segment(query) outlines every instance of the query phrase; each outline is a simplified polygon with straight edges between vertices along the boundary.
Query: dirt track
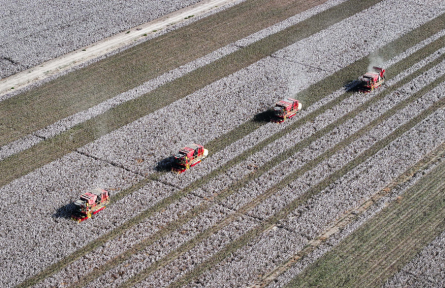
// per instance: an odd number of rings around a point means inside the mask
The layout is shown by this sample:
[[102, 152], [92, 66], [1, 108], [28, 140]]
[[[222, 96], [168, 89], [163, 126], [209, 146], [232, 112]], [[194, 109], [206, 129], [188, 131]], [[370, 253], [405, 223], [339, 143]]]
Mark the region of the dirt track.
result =
[[[38, 287], [57, 286], [89, 287], [206, 286], [284, 286], [308, 275], [325, 259], [335, 258], [338, 251], [322, 242], [328, 240], [340, 247], [349, 234], [368, 232], [374, 220], [397, 211], [395, 203], [380, 214], [381, 205], [369, 199], [443, 146], [445, 136], [443, 127], [445, 42], [444, 36], [445, 6], [441, 1], [423, 3], [386, 0], [364, 2], [332, 1], [310, 8], [311, 1], [305, 2], [305, 6], [291, 6], [298, 13], [333, 4], [329, 8], [317, 10], [308, 18], [236, 49], [223, 57], [187, 73], [138, 98], [121, 104], [52, 138], [47, 139], [0, 162], [2, 176], [1, 199], [9, 211], [3, 222], [0, 240], [4, 243], [22, 243], [21, 247], [10, 246], [1, 252], [3, 284]], [[70, 202], [90, 186], [101, 186], [112, 191], [113, 199], [109, 207], [94, 218], [78, 225], [69, 220]], [[159, 165], [182, 145], [195, 141], [204, 144], [211, 152], [207, 160], [179, 176], [165, 171]], [[388, 68], [386, 85], [369, 94], [347, 92], [343, 85], [359, 76], [373, 60]], [[302, 99], [305, 109], [294, 119], [277, 126], [262, 117], [262, 112], [285, 95]], [[348, 223], [346, 230], [336, 230], [297, 261], [290, 261], [347, 212], [358, 208], [369, 202], [369, 212]], [[276, 23], [293, 16], [286, 1], [276, 1], [274, 11], [249, 9], [237, 22], [250, 13], [271, 13]], [[434, 170], [419, 166], [417, 181], [429, 176], [442, 185]], [[255, 7], [258, 1], [247, 1], [215, 16]], [[438, 222], [419, 213], [412, 213], [412, 219], [423, 219], [425, 225]], [[374, 280], [373, 267], [366, 268], [354, 274], [357, 280], [363, 272]], [[8, 144], [16, 131], [4, 129], [3, 143]], [[405, 238], [392, 236], [391, 245], [403, 247]], [[27, 192], [17, 202], [10, 195], [25, 188]], [[393, 200], [411, 191], [400, 189], [391, 194]], [[43, 127], [63, 118], [62, 114], [38, 125]], [[420, 248], [432, 239], [421, 236], [417, 242]], [[115, 62], [101, 61], [91, 68], [104, 67]], [[432, 236], [440, 234], [439, 226], [431, 225]], [[271, 283], [266, 276], [274, 271], [280, 271]], [[400, 15], [390, 23], [383, 21], [389, 15]], [[205, 19], [193, 23], [195, 29], [207, 23]], [[410, 259], [396, 258], [399, 268]], [[256, 31], [240, 29], [239, 37]], [[10, 99], [20, 106], [21, 94]], [[410, 209], [417, 196], [403, 204]], [[43, 89], [55, 89], [60, 83], [55, 82]], [[396, 231], [403, 231], [404, 226], [395, 223]], [[14, 135], [26, 135], [32, 128]], [[143, 46], [135, 46], [134, 52], [141, 51]], [[115, 87], [105, 87], [104, 91], [114, 91]], [[397, 271], [388, 270], [388, 278]], [[381, 230], [388, 229], [383, 220]]]
[[[152, 38], [155, 32], [164, 30], [170, 26], [176, 24], [183, 22], [189, 22], [187, 17], [192, 16], [198, 18], [203, 14], [208, 14], [222, 6], [237, 2], [236, 0], [206, 0], [194, 5], [184, 8], [145, 24], [141, 24], [133, 28], [127, 28], [127, 31], [118, 34], [90, 45], [79, 48], [75, 51], [43, 63], [39, 63], [35, 61], [37, 65], [11, 76], [6, 74], [0, 81], [0, 97], [11, 92], [11, 88], [17, 89], [21, 89], [38, 81], [41, 81], [48, 77], [62, 73], [96, 58], [103, 56], [130, 45], [136, 41], [141, 42], [141, 40], [147, 37]], [[16, 61], [23, 62], [21, 58], [20, 60], [10, 60], [16, 63]], [[32, 63], [27, 64], [20, 64], [27, 66]], [[37, 50], [43, 47], [36, 47]], [[88, 10], [88, 7], [83, 8]], [[46, 28], [51, 30], [51, 27]]]

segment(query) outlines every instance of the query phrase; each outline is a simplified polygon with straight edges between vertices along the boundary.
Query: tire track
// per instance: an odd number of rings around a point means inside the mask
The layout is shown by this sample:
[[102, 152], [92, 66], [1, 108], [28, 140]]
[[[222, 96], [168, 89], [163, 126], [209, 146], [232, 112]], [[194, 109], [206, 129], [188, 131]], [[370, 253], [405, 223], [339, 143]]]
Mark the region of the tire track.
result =
[[310, 241], [308, 246], [294, 254], [274, 269], [263, 276], [252, 285], [248, 287], [257, 288], [266, 287], [274, 281], [281, 275], [287, 271], [297, 262], [306, 257], [332, 236], [338, 233], [352, 223], [357, 221], [359, 217], [378, 204], [378, 201], [383, 198], [388, 196], [393, 190], [400, 189], [400, 187], [413, 179], [414, 174], [416, 174], [432, 165], [445, 155], [445, 144], [442, 144], [440, 147], [420, 160], [414, 165], [408, 169], [400, 176], [391, 183], [371, 196], [367, 201], [356, 208], [349, 211], [340, 217], [314, 239]]
[[[442, 164], [407, 191], [399, 202], [393, 203], [375, 217], [344, 240], [335, 248], [321, 258], [293, 280], [285, 287], [295, 287], [294, 285], [309, 283], [310, 279], [305, 279], [306, 277], [315, 279], [317, 272], [323, 267], [328, 268], [322, 272], [324, 277], [329, 277], [329, 281], [325, 278], [318, 278], [317, 284], [335, 285], [340, 281], [348, 281], [342, 284], [349, 285], [353, 285], [355, 280], [361, 281], [354, 272], [350, 269], [348, 275], [354, 276], [348, 280], [342, 272], [345, 266], [347, 267], [359, 269], [361, 264], [368, 258], [362, 258], [358, 256], [369, 254], [361, 248], [363, 247], [371, 251], [377, 247], [373, 243], [385, 243], [390, 247], [396, 247], [410, 237], [416, 241], [420, 241], [425, 244], [424, 234], [429, 238], [443, 231], [443, 213], [445, 213], [444, 205], [442, 197], [444, 184], [437, 180], [443, 178], [445, 164]], [[442, 227], [437, 230], [435, 225], [425, 225], [429, 219], [434, 220], [434, 217]], [[408, 229], [403, 229], [402, 225], [398, 223], [403, 215], [408, 216], [402, 221], [406, 221]], [[415, 251], [407, 252], [413, 256], [420, 247], [416, 247]], [[383, 253], [376, 255], [377, 259], [385, 257]], [[340, 254], [346, 256], [345, 259], [339, 260]], [[345, 253], [339, 251], [342, 247], [346, 248]], [[386, 241], [388, 237], [396, 241]], [[386, 276], [378, 281], [381, 282], [388, 276]], [[334, 278], [336, 274], [341, 277], [342, 278]], [[368, 284], [376, 285], [378, 283], [373, 282]], [[421, 231], [427, 231], [422, 235]], [[332, 262], [340, 262], [340, 263], [335, 264]], [[331, 282], [335, 279], [338, 282]], [[422, 198], [426, 201], [422, 203]], [[386, 253], [392, 257], [391, 253]], [[369, 263], [375, 263], [374, 260]], [[322, 282], [324, 280], [328, 282]]]

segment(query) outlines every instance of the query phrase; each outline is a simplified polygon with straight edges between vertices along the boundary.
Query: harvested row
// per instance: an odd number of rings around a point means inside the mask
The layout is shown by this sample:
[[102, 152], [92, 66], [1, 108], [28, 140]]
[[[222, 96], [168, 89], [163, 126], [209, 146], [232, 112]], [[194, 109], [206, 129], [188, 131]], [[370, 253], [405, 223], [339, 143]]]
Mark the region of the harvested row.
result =
[[[309, 253], [300, 254], [301, 257], [296, 258], [292, 267], [287, 266], [287, 269], [281, 271], [281, 275], [264, 280], [264, 278], [257, 283], [258, 287], [283, 287], [293, 279], [297, 275], [301, 274], [303, 270], [311, 265], [325, 254], [331, 250], [352, 233], [358, 229], [388, 206], [392, 202], [400, 202], [405, 192], [424, 178], [429, 177], [428, 174], [443, 163], [445, 159], [444, 154], [444, 143], [440, 147], [416, 164], [420, 164], [419, 170], [414, 170], [410, 169], [404, 173], [400, 182], [396, 183], [393, 188], [386, 187], [381, 191], [385, 194], [361, 213], [356, 214], [357, 210], [347, 211], [351, 214], [358, 215], [351, 222], [337, 232], [326, 238], [320, 239], [319, 245], [315, 244], [315, 249], [308, 251]], [[428, 158], [432, 157], [432, 163]], [[425, 159], [425, 164], [422, 163]]]
[[[335, 221], [330, 223], [325, 229], [313, 239], [301, 250], [272, 270], [261, 276], [248, 287], [258, 287], [274, 286], [284, 285], [279, 281], [284, 275], [288, 273], [297, 266], [301, 267], [303, 262], [308, 262], [309, 255], [326, 248], [327, 242], [332, 247], [345, 235], [353, 231], [365, 221], [365, 218], [369, 219], [373, 215], [395, 200], [401, 200], [400, 194], [413, 185], [421, 178], [445, 159], [445, 142], [428, 154], [392, 181], [382, 189], [371, 195], [371, 197], [354, 209], [346, 211], [338, 217]], [[309, 261], [315, 261], [318, 257], [312, 257]]]
[[219, 59], [240, 49], [288, 27], [296, 24], [316, 14], [347, 0], [331, 0], [291, 17], [279, 23], [264, 29], [249, 36], [214, 51], [213, 52], [170, 71], [144, 83], [141, 85], [118, 95], [84, 111], [79, 112], [75, 114], [60, 120], [46, 127], [21, 138], [0, 148], [0, 161], [18, 152], [28, 149], [39, 142], [57, 135], [77, 125], [103, 113], [123, 103], [139, 97], [159, 87], [199, 68], [209, 64]]
[[[127, 268], [128, 270], [128, 265], [130, 265], [131, 264], [126, 264], [127, 262], [130, 263], [135, 261], [130, 259], [126, 262], [121, 264], [121, 266], [123, 266]], [[197, 193], [200, 195], [203, 195], [202, 191], [199, 189], [193, 192], [194, 194]], [[70, 269], [70, 270], [73, 275], [77, 274], [74, 272], [77, 271], [74, 267]], [[94, 278], [97, 278], [98, 274], [99, 271], [95, 271], [94, 276]], [[107, 274], [110, 275], [117, 275], [116, 273], [112, 272], [111, 272]], [[362, 95], [358, 94], [354, 96], [356, 96], [358, 95], [362, 98], [367, 98]], [[147, 254], [147, 252], [143, 251], [142, 250], [141, 254]], [[316, 123], [312, 124], [316, 126], [320, 124], [316, 122], [315, 122]], [[146, 244], [150, 243], [152, 243], [155, 241], [150, 241]], [[319, 118], [324, 122], [323, 117]], [[426, 77], [420, 77], [420, 79], [424, 78]], [[385, 105], [388, 105], [388, 103], [385, 103]], [[142, 247], [139, 245], [138, 243], [138, 247]], [[116, 261], [113, 261], [113, 263], [116, 263]], [[336, 107], [335, 107], [332, 109], [336, 109]], [[183, 241], [181, 238], [180, 240], [183, 242]], [[127, 274], [124, 278], [128, 276]], [[108, 264], [107, 267], [110, 267]], [[349, 102], [353, 102], [355, 101], [351, 101]], [[103, 262], [102, 260], [99, 262]], [[205, 195], [208, 196], [209, 198], [209, 195]], [[79, 264], [80, 265], [75, 265], [77, 266], [81, 265]], [[180, 228], [177, 229], [180, 230]], [[134, 249], [131, 250], [134, 251]], [[120, 268], [119, 268], [117, 269], [122, 269]], [[103, 269], [99, 270], [102, 271], [102, 270]], [[419, 81], [418, 79], [417, 81]], [[419, 80], [421, 81], [423, 80]], [[391, 82], [390, 80], [389, 82]], [[410, 85], [412, 85], [411, 83]], [[385, 109], [387, 109], [386, 107]], [[346, 110], [348, 110], [347, 108]], [[211, 181], [210, 183], [212, 183]], [[126, 252], [125, 254], [127, 254]], [[128, 257], [127, 255], [126, 257]], [[120, 259], [119, 261], [121, 261]], [[105, 278], [107, 278], [106, 276]], [[82, 282], [84, 282], [83, 280]], [[71, 270], [72, 269], [74, 270]]]
[[445, 279], [443, 274], [445, 261], [444, 257], [445, 245], [445, 233], [442, 233], [422, 250], [421, 252], [396, 274], [387, 281], [383, 287], [443, 287], [445, 284]]
[[[226, 133], [247, 120], [253, 115], [267, 108], [284, 95], [290, 95], [324, 79], [329, 75], [352, 63], [376, 49], [380, 48], [414, 28], [414, 21], [409, 26], [401, 19], [397, 30], [383, 29], [383, 23], [378, 19], [390, 10], [394, 13], [404, 13], [408, 15], [418, 8], [416, 3], [412, 7], [385, 1], [338, 23], [278, 52], [281, 56], [277, 59], [266, 58], [208, 86], [172, 104], [119, 129], [83, 147], [82, 151], [100, 159], [117, 163], [133, 171], [149, 172], [156, 167], [156, 163], [175, 153], [178, 148], [190, 142], [197, 142], [204, 144], [219, 136], [221, 129]], [[169, 174], [164, 175], [162, 180], [180, 187], [184, 187], [197, 177], [203, 177], [195, 171], [179, 178]], [[336, 43], [316, 52], [319, 59], [305, 54], [303, 47], [314, 47], [325, 41]], [[364, 42], [369, 32], [370, 26], [378, 32], [381, 40], [375, 43]], [[341, 61], [331, 56], [333, 50], [344, 50]], [[282, 60], [287, 55], [299, 55], [299, 58], [292, 61]], [[219, 105], [210, 103], [210, 109], [205, 105], [214, 97], [219, 99]], [[323, 64], [330, 65], [331, 69], [317, 70], [312, 69]], [[357, 50], [347, 50], [348, 43], [357, 43]], [[313, 99], [301, 99], [304, 104], [313, 102]], [[419, 12], [418, 22], [423, 20], [424, 14]], [[364, 18], [373, 18], [367, 23], [361, 23]], [[354, 29], [358, 33], [348, 33], [348, 29]], [[138, 164], [134, 159], [146, 159]], [[234, 109], [232, 105], [240, 105], [239, 109]], [[190, 109], [179, 109], [179, 107], [190, 107]], [[269, 90], [278, 89], [276, 94]], [[345, 41], [335, 41], [338, 37]], [[195, 108], [197, 103], [203, 108]], [[155, 140], [152, 135], [159, 135]], [[223, 106], [227, 112], [221, 111]], [[170, 117], [161, 116], [166, 114]]]
[[[329, 13], [336, 13], [341, 10], [340, 20], [344, 18], [367, 5], [371, 5], [370, 2], [360, 2], [353, 5], [349, 5], [345, 15], [342, 4], [319, 14], [301, 23], [291, 27], [266, 39], [253, 44], [238, 53], [234, 53], [215, 63], [204, 67], [177, 80], [163, 86], [154, 92], [132, 101], [125, 103], [106, 113], [77, 126], [70, 130], [54, 138], [39, 144], [19, 154], [10, 157], [0, 162], [0, 167], [3, 177], [0, 184], [5, 184], [13, 179], [64, 155], [73, 150], [125, 124], [129, 123], [150, 112], [162, 107], [174, 100], [179, 99], [215, 80], [219, 79], [267, 55], [288, 44], [289, 39], [296, 40], [324, 28], [327, 24], [324, 19], [329, 19]], [[428, 23], [427, 26], [432, 29], [427, 29], [424, 34], [418, 32], [425, 27], [414, 30], [408, 37], [409, 42], [405, 42], [401, 46], [409, 45], [411, 41], [420, 41], [440, 30], [437, 25], [442, 22], [441, 18]], [[309, 22], [314, 22], [310, 29], [297, 29]], [[26, 158], [36, 159], [33, 163], [22, 164]], [[260, 124], [250, 125], [249, 130], [255, 130]], [[205, 76], [204, 83], [198, 82]], [[418, 38], [410, 38], [414, 35], [419, 36]], [[402, 44], [396, 41], [393, 45]], [[396, 51], [402, 47], [396, 46]], [[191, 85], [191, 83], [197, 84], [197, 86]], [[175, 98], [171, 100], [170, 96]]]
[[[56, 259], [61, 259], [66, 255], [74, 252], [87, 241], [120, 224], [123, 219], [117, 221], [113, 218], [102, 217], [100, 223], [93, 221], [85, 225], [92, 229], [74, 225], [67, 227], [66, 214], [70, 207], [69, 203], [78, 198], [80, 192], [97, 186], [109, 188], [112, 195], [118, 191], [126, 188], [138, 181], [140, 177], [112, 165], [89, 158], [75, 152], [21, 178], [1, 189], [0, 198], [3, 204], [0, 208], [2, 215], [1, 243], [2, 247], [0, 265], [1, 277], [0, 286], [16, 285], [25, 279], [27, 275], [32, 275], [51, 263]], [[171, 189], [172, 188], [158, 183], [154, 185], [159, 191]], [[116, 206], [117, 212], [131, 217], [131, 210], [124, 211]], [[16, 191], [14, 197], [9, 191]], [[20, 245], [11, 245], [11, 243], [20, 243]], [[144, 203], [141, 196], [141, 207]], [[40, 240], [45, 238], [45, 244]]]
[[[170, 267], [164, 269], [168, 270], [172, 270], [172, 268]], [[145, 251], [141, 251], [141, 255], [146, 253], [145, 252]], [[125, 264], [127, 265], [132, 265], [130, 264]], [[183, 250], [184, 252], [184, 249], [180, 249]], [[147, 283], [144, 284], [147, 285]], [[209, 254], [208, 256], [210, 256]], [[132, 283], [134, 283], [133, 281]], [[181, 246], [181, 248], [182, 248], [182, 247]], [[187, 250], [188, 250], [188, 249], [187, 248]], [[132, 266], [130, 266], [130, 267], [131, 267]], [[173, 268], [173, 270], [174, 270], [174, 269]], [[155, 276], [155, 278], [156, 278], [156, 277]], [[165, 280], [165, 279], [164, 278], [164, 280]]]
[[[212, 278], [212, 276], [200, 278], [197, 280], [201, 283], [206, 283], [207, 286], [209, 282], [210, 283], [221, 283], [222, 279], [233, 279], [230, 281], [235, 281], [239, 284], [244, 282], [241, 281], [249, 281], [247, 275], [254, 276], [258, 275], [262, 271], [251, 270], [254, 269], [260, 269], [261, 265], [255, 265], [253, 266], [257, 268], [252, 268], [252, 262], [257, 261], [257, 264], [259, 264], [258, 262], [261, 258], [260, 256], [253, 253], [248, 256], [243, 256], [244, 254], [248, 254], [247, 250], [252, 252], [250, 245], [245, 247], [245, 249], [241, 249], [240, 253], [233, 251], [225, 251], [225, 255], [230, 254], [231, 258], [228, 261], [226, 266], [217, 264], [217, 265], [213, 267], [212, 271], [218, 271], [215, 273], [223, 274], [227, 277], [218, 277]], [[288, 192], [283, 194], [286, 194], [281, 196], [286, 199], [286, 203], [288, 203], [294, 199], [296, 199], [299, 195], [295, 195], [295, 191], [302, 191], [303, 187], [311, 187], [311, 183], [317, 183], [317, 179], [313, 179], [320, 176], [320, 174], [325, 175], [329, 173], [329, 169], [327, 166], [322, 173], [317, 168], [312, 171], [313, 175], [305, 175], [299, 179], [294, 182], [289, 184], [292, 189], [286, 188], [284, 191], [288, 190]], [[338, 153], [347, 159], [337, 159], [336, 163], [338, 163], [337, 167], [341, 166], [341, 161], [346, 161], [350, 160], [353, 156], [349, 158], [345, 155], [349, 155], [353, 151], [356, 153], [361, 153], [362, 149], [366, 149], [363, 144], [360, 138], [357, 143], [363, 147], [357, 147], [357, 145], [351, 147], [350, 150], [343, 153]], [[303, 232], [302, 239], [304, 239], [303, 243], [300, 243], [302, 246], [306, 244], [308, 240], [306, 239], [310, 239], [312, 235], [305, 235]], [[245, 265], [244, 268], [234, 265], [233, 260], [238, 258], [242, 260], [240, 265]], [[263, 259], [264, 261], [264, 265], [270, 265], [270, 259], [266, 260], [268, 256], [266, 254]], [[281, 207], [273, 207], [276, 209], [274, 215], [278, 214]], [[261, 249], [261, 251], [271, 251], [274, 249]], [[268, 213], [262, 213], [260, 216], [266, 215], [267, 218]], [[379, 140], [375, 138], [374, 142], [369, 143], [372, 144]], [[381, 137], [384, 137], [386, 133], [382, 133]], [[242, 278], [244, 279], [240, 279], [239, 275], [243, 275]], [[337, 169], [331, 165], [331, 169]], [[173, 269], [172, 267], [168, 267], [169, 270]], [[333, 215], [326, 214], [328, 217]], [[336, 158], [335, 154], [332, 158]], [[270, 201], [275, 203], [278, 201]], [[319, 218], [315, 218], [315, 220], [319, 220]], [[207, 258], [211, 255], [206, 255]], [[230, 271], [233, 271], [231, 276]], [[388, 122], [392, 122], [389, 119]], [[397, 149], [401, 149], [398, 146]], [[313, 225], [311, 228], [315, 228]], [[251, 277], [250, 280], [254, 280]], [[143, 283], [146, 285], [149, 283]], [[390, 123], [393, 125], [395, 123]], [[229, 273], [230, 274], [225, 274], [225, 273]], [[241, 284], [243, 285], [247, 283]], [[436, 100], [437, 102], [437, 97]], [[436, 128], [439, 129], [441, 128]], [[325, 161], [328, 162], [330, 161]], [[254, 215], [257, 216], [259, 215]], [[309, 225], [310, 227], [310, 222]], [[216, 263], [211, 263], [214, 264]]]
[[[4, 145], [45, 127], [59, 120], [89, 108], [128, 90], [136, 87], [169, 71], [205, 55], [298, 13], [306, 10], [316, 5], [318, 1], [310, 0], [301, 4], [289, 0], [283, 5], [282, 1], [249, 0], [217, 14], [208, 17], [150, 41], [145, 42], [79, 70], [75, 71], [32, 90], [0, 102], [0, 120], [4, 125], [0, 130], [0, 146]], [[186, 94], [173, 95], [166, 92], [164, 102], [155, 104], [153, 111], [191, 93], [185, 89]], [[213, 74], [200, 75], [197, 71], [192, 77], [196, 78], [192, 83], [209, 80], [204, 78]], [[215, 74], [223, 74], [211, 82], [232, 73], [231, 68], [223, 72], [217, 70]], [[373, 3], [359, 4], [353, 4], [352, 10], [370, 6]], [[329, 24], [324, 21], [310, 30], [318, 31]], [[233, 65], [243, 67], [247, 65], [243, 63], [252, 59], [247, 59]], [[261, 55], [250, 55], [257, 60], [265, 56]], [[150, 102], [159, 102], [159, 98], [154, 97]], [[311, 18], [301, 23], [315, 21]], [[320, 13], [327, 16], [333, 12]], [[126, 123], [131, 122], [148, 113], [144, 114]], [[232, 19], [228, 23], [225, 19]], [[374, 0], [370, 2], [379, 2]]]
[[[423, 186], [417, 185], [410, 189], [398, 203], [394, 203], [343, 241], [336, 247], [321, 258], [313, 265], [299, 276], [289, 283], [289, 287], [302, 287], [314, 282], [316, 277], [318, 285], [328, 286], [341, 284], [362, 286], [369, 285], [377, 286], [383, 284], [382, 282], [408, 259], [416, 254], [420, 247], [433, 239], [443, 231], [443, 214], [445, 213], [443, 197], [443, 189], [444, 165], [442, 164], [432, 173], [432, 177], [424, 177], [429, 178], [429, 182], [423, 182]], [[319, 274], [322, 270], [323, 276]], [[359, 253], [361, 257], [357, 257]]]

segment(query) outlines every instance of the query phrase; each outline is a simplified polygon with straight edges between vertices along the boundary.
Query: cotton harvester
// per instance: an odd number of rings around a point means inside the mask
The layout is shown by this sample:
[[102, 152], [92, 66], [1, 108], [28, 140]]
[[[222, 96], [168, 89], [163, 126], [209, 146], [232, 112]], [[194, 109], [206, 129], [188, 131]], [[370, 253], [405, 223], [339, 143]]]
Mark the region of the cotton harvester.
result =
[[208, 155], [208, 150], [201, 145], [195, 144], [190, 144], [183, 148], [174, 156], [174, 160], [172, 166], [172, 171], [179, 174], [185, 171], [199, 163]]
[[385, 70], [379, 67], [374, 67], [372, 68], [376, 71], [370, 72], [368, 72], [359, 78], [359, 83], [358, 90], [363, 93], [367, 93], [370, 92], [384, 83], [385, 79]]
[[273, 113], [272, 122], [279, 123], [283, 122], [287, 119], [292, 117], [296, 115], [297, 112], [302, 109], [302, 104], [297, 100], [290, 98], [286, 98], [276, 103], [274, 108], [273, 109]]
[[99, 212], [104, 209], [109, 202], [109, 195], [108, 191], [100, 188], [95, 188], [97, 189], [92, 190], [81, 195], [79, 200], [75, 200], [74, 204], [76, 208], [72, 214], [72, 219], [80, 223], [81, 222], [89, 218], [93, 215]]

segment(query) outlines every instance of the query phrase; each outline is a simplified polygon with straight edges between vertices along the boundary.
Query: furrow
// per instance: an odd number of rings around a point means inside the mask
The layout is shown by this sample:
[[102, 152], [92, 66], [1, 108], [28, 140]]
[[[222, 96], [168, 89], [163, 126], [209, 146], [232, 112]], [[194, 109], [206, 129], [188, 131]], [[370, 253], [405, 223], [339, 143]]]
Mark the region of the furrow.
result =
[[[362, 253], [361, 247], [367, 248], [368, 244], [371, 240], [380, 243], [385, 242], [388, 248], [384, 247], [382, 251], [373, 257], [384, 257], [386, 249], [396, 246], [405, 239], [409, 238], [412, 235], [416, 235], [415, 229], [423, 229], [429, 218], [439, 216], [440, 222], [444, 223], [441, 216], [434, 213], [436, 209], [443, 209], [443, 198], [439, 189], [424, 189], [420, 185], [416, 185], [405, 194], [400, 202], [394, 203], [384, 210], [378, 215], [340, 243], [340, 245], [320, 259], [324, 260], [320, 267], [328, 268], [323, 272], [324, 276], [330, 275], [329, 280], [325, 278], [320, 278], [316, 281], [321, 285], [324, 283], [331, 283], [328, 285], [334, 285], [340, 281], [345, 285], [352, 284], [350, 281], [356, 280], [358, 275], [354, 273], [353, 269], [367, 269], [366, 258], [356, 257]], [[392, 238], [396, 241], [385, 241], [387, 235], [374, 228], [378, 233], [364, 237], [363, 233], [366, 233], [368, 229], [375, 226], [376, 220], [379, 226], [384, 231], [388, 225], [395, 225], [396, 230], [399, 235]], [[405, 209], [412, 207], [412, 205], [419, 205], [418, 213], [413, 213], [407, 214], [408, 218], [407, 226], [398, 225], [400, 218], [396, 215]], [[303, 280], [306, 284], [308, 279], [304, 280], [305, 275], [311, 275], [315, 276], [317, 272], [309, 269], [300, 276], [290, 283], [289, 286], [298, 284], [297, 280]], [[353, 254], [344, 254], [346, 259], [341, 259], [336, 256], [344, 253], [338, 253], [342, 247], [355, 247]], [[430, 202], [432, 206], [418, 204], [423, 204], [416, 194], [419, 190], [424, 191], [422, 196], [428, 202]], [[342, 270], [343, 262], [347, 270], [352, 273], [343, 274]], [[329, 274], [337, 269], [340, 273]], [[316, 265], [312, 265], [312, 269], [318, 269]], [[333, 260], [342, 263], [335, 265]], [[431, 196], [435, 196], [440, 198], [434, 200]], [[351, 257], [355, 257], [355, 261], [351, 261]], [[350, 261], [349, 267], [345, 261]], [[376, 262], [372, 261], [368, 264], [371, 265]], [[415, 221], [416, 217], [422, 221]], [[344, 275], [351, 275], [349, 279]], [[427, 207], [432, 208], [429, 212]], [[381, 241], [376, 241], [377, 237]], [[422, 211], [428, 211], [426, 214]], [[335, 270], [331, 269], [335, 266]], [[337, 282], [330, 281], [337, 280]]]
[[384, 199], [392, 196], [392, 199], [401, 199], [400, 193], [395, 197], [393, 196], [395, 192], [405, 186], [410, 185], [414, 182], [420, 173], [425, 174], [427, 170], [432, 169], [445, 155], [445, 144], [443, 144], [423, 158], [414, 165], [406, 170], [403, 174], [382, 189], [375, 193], [357, 208], [351, 209], [346, 212], [337, 218], [334, 222], [329, 224], [316, 238], [312, 239], [304, 249], [293, 252], [294, 254], [284, 261], [274, 269], [264, 274], [249, 287], [254, 288], [265, 287], [269, 285], [273, 286], [278, 284], [282, 274], [287, 272], [299, 261], [307, 257], [333, 236], [337, 236], [339, 232], [345, 229], [353, 223], [357, 223], [364, 214], [376, 209]]

